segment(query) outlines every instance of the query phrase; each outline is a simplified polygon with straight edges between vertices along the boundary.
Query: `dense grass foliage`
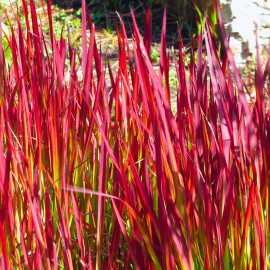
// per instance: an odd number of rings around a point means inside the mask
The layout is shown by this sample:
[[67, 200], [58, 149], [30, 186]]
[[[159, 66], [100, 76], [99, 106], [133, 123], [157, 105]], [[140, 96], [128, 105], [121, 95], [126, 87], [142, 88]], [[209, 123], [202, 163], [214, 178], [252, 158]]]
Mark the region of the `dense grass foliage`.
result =
[[[145, 30], [142, 38], [133, 13], [134, 34], [132, 41], [133, 48], [131, 52], [121, 18], [122, 29], [117, 29], [119, 48], [119, 71], [114, 75], [109, 62], [102, 60], [95, 38], [95, 27], [82, 0], [82, 48], [76, 48], [69, 38], [56, 40], [53, 28], [50, 0], [47, 4], [50, 40], [45, 40], [36, 13], [34, 1], [22, 0], [27, 31], [22, 30], [19, 17], [14, 13], [16, 23], [10, 23], [10, 33], [7, 37], [12, 53], [12, 65], [7, 67], [2, 46], [2, 30], [0, 29], [0, 233], [0, 261], [2, 269], [204, 269], [269, 269], [269, 228], [270, 126], [269, 122], [270, 60], [263, 70], [258, 49], [254, 84], [255, 98], [248, 98], [248, 91], [235, 64], [221, 20], [221, 28], [225, 46], [224, 58], [219, 57], [212, 29], [207, 19], [201, 34], [197, 37], [198, 51], [192, 45], [189, 62], [181, 41], [178, 55], [174, 57], [179, 86], [177, 97], [176, 112], [172, 111], [169, 82], [169, 56], [166, 52], [166, 9], [164, 13], [159, 71], [155, 70], [151, 61], [151, 17], [148, 9]], [[110, 74], [110, 83], [105, 81], [105, 71]], [[86, 34], [89, 27], [91, 35]]]

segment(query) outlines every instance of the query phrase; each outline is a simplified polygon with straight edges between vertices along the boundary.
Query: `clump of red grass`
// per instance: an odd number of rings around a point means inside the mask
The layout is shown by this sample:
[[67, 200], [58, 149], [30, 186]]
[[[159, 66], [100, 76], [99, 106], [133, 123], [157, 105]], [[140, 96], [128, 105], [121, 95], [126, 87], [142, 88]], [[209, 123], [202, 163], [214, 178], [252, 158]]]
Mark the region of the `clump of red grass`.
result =
[[[47, 5], [50, 30], [50, 41], [45, 41], [41, 27], [38, 23], [34, 1], [30, 0], [30, 6], [22, 0], [27, 32], [23, 33], [19, 16], [15, 16], [17, 25], [10, 24], [11, 32], [9, 42], [13, 58], [13, 65], [7, 69], [0, 36], [0, 198], [0, 261], [2, 269], [75, 269], [261, 269], [269, 268], [269, 186], [270, 126], [269, 122], [270, 60], [263, 70], [258, 50], [254, 87], [257, 97], [248, 104], [243, 81], [234, 61], [220, 17], [222, 33], [226, 50], [224, 58], [219, 59], [210, 24], [206, 23], [204, 30], [198, 37], [198, 50], [191, 49], [190, 63], [186, 59], [183, 46], [180, 41], [179, 58], [175, 57], [175, 66], [179, 82], [176, 115], [171, 110], [169, 82], [169, 57], [166, 52], [166, 10], [164, 14], [161, 44], [160, 67], [157, 75], [150, 60], [151, 42], [151, 15], [147, 12], [144, 39], [140, 35], [133, 12], [134, 34], [132, 41], [135, 60], [133, 64], [124, 26], [117, 31], [119, 46], [119, 68], [115, 77], [109, 63], [107, 63], [112, 91], [109, 96], [105, 79], [105, 65], [98, 50], [95, 39], [95, 28], [82, 0], [82, 50], [78, 51], [72, 44], [71, 39], [56, 41], [54, 33], [49, 0]], [[82, 68], [83, 80], [78, 80], [77, 69]], [[87, 21], [91, 32], [89, 40], [86, 33]], [[48, 54], [48, 47], [52, 48], [52, 55]], [[67, 70], [66, 59], [70, 64]]]

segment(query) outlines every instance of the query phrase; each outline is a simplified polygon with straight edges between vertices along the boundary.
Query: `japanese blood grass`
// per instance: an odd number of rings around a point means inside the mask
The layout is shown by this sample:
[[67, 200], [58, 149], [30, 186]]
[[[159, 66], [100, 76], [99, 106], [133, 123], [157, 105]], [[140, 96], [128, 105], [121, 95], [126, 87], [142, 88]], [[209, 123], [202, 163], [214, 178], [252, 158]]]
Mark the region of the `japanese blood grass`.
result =
[[[30, 0], [30, 5], [22, 0], [27, 32], [22, 29], [19, 17], [14, 14], [16, 24], [10, 23], [9, 43], [14, 63], [7, 69], [0, 35], [0, 142], [0, 261], [2, 269], [178, 269], [269, 269], [269, 160], [270, 126], [269, 122], [270, 60], [263, 70], [258, 49], [254, 87], [256, 99], [248, 104], [244, 84], [233, 58], [220, 17], [222, 35], [226, 50], [223, 60], [218, 57], [216, 42], [212, 35], [212, 26], [206, 21], [203, 32], [197, 37], [198, 47], [196, 53], [192, 42], [189, 63], [181, 40], [178, 57], [174, 56], [175, 67], [179, 82], [177, 97], [177, 112], [172, 112], [169, 84], [169, 56], [166, 52], [166, 9], [164, 13], [161, 44], [160, 67], [157, 75], [151, 60], [151, 13], [147, 11], [145, 33], [142, 39], [132, 11], [134, 34], [132, 39], [134, 63], [121, 17], [121, 29], [117, 29], [119, 48], [119, 67], [115, 76], [109, 63], [104, 63], [95, 40], [95, 28], [82, 0], [82, 49], [74, 47], [70, 39], [57, 41], [54, 34], [50, 0], [47, 4], [50, 39], [46, 40], [37, 19], [34, 0]], [[107, 64], [110, 83], [105, 82], [105, 68]], [[83, 78], [79, 80], [77, 74], [78, 69], [82, 70]], [[89, 40], [86, 32], [88, 27], [91, 33]], [[48, 55], [48, 47], [52, 48], [52, 55]], [[113, 89], [108, 96], [109, 85]]]

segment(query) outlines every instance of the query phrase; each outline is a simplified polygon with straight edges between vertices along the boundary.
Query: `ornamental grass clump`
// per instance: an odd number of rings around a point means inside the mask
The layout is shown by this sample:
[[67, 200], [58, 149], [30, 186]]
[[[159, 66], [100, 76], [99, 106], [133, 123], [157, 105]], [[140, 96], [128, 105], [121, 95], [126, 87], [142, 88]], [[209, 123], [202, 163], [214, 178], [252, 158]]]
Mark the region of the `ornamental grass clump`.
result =
[[[26, 31], [22, 29], [19, 16], [14, 13], [15, 23], [10, 21], [10, 34], [6, 35], [12, 54], [12, 65], [7, 67], [0, 35], [0, 250], [1, 269], [245, 269], [266, 269], [270, 267], [269, 225], [270, 127], [269, 118], [270, 60], [263, 70], [258, 49], [254, 84], [255, 98], [248, 98], [245, 84], [235, 64], [218, 10], [225, 51], [220, 59], [211, 25], [207, 20], [198, 37], [198, 50], [192, 43], [189, 62], [180, 37], [179, 55], [173, 57], [179, 84], [176, 102], [176, 111], [172, 110], [172, 101], [169, 82], [169, 56], [166, 51], [166, 8], [164, 13], [159, 68], [157, 73], [151, 61], [151, 16], [148, 9], [144, 36], [139, 31], [132, 11], [133, 24], [132, 54], [122, 20], [120, 29], [116, 29], [119, 47], [119, 66], [115, 75], [109, 62], [103, 60], [95, 39], [95, 27], [82, 0], [82, 49], [73, 45], [70, 32], [67, 39], [56, 40], [52, 21], [51, 0], [47, 1], [49, 38], [45, 37], [36, 15], [35, 2], [22, 0]], [[109, 74], [110, 81], [105, 80], [105, 74]], [[82, 71], [82, 80], [77, 74]]]

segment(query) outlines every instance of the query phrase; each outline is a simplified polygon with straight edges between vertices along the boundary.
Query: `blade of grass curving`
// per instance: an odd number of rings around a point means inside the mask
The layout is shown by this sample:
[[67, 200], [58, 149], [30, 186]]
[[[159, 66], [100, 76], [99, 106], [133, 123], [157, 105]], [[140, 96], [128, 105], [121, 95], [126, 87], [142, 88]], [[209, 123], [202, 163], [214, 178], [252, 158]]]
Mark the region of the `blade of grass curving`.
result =
[[[129, 44], [125, 27], [121, 17], [117, 12], [120, 22], [121, 22], [122, 34], [122, 42], [123, 46], [121, 50], [124, 54], [124, 58], [126, 59], [125, 52], [125, 46], [127, 50], [127, 53], [129, 65], [129, 69], [131, 77], [132, 83], [134, 80], [134, 70], [132, 62], [131, 52], [130, 51]], [[119, 64], [120, 67], [124, 67], [124, 70], [121, 71], [125, 74], [126, 79], [128, 74], [127, 68], [126, 61], [125, 59], [125, 65], [123, 66], [119, 62], [120, 66]], [[118, 37], [119, 39], [119, 36]], [[120, 40], [119, 41], [120, 43]]]
[[134, 40], [132, 40], [134, 52], [135, 62], [137, 73], [138, 71], [139, 84], [142, 90], [142, 96], [144, 109], [146, 113], [147, 117], [150, 113], [149, 109], [149, 105], [152, 107], [152, 112], [155, 112], [154, 105], [154, 103], [152, 102], [148, 105], [147, 97], [149, 94], [147, 96], [148, 91], [149, 88], [150, 90], [150, 85], [149, 78], [144, 71], [145, 70], [142, 60], [139, 47], [136, 46]]
[[25, 51], [25, 47], [24, 43], [23, 34], [20, 21], [20, 17], [18, 17], [17, 21], [18, 27], [19, 41], [19, 45], [20, 53], [17, 55], [19, 56], [20, 68], [21, 76], [25, 77], [24, 78], [24, 81], [21, 83], [24, 83], [26, 86], [28, 82], [28, 76], [27, 76], [29, 68], [27, 66]]
[[[128, 130], [128, 123], [127, 106], [127, 90], [124, 83], [122, 81], [121, 84], [121, 106], [122, 117], [124, 125], [126, 138], [127, 138]], [[120, 71], [122, 75], [121, 69], [119, 69], [119, 73]], [[122, 59], [125, 63], [125, 60], [123, 58]], [[120, 62], [122, 62], [121, 60]]]
[[199, 106], [200, 100], [201, 102], [202, 88], [202, 33], [199, 38], [199, 42], [198, 51], [197, 56], [198, 54], [197, 73], [197, 77], [196, 84], [194, 84], [194, 112], [194, 119], [193, 117], [194, 125], [194, 135], [196, 139], [198, 154], [200, 157], [203, 153], [203, 140], [201, 130], [202, 129], [201, 124], [201, 116]]
[[32, 19], [33, 37], [33, 41], [35, 49], [34, 53], [36, 58], [37, 64], [36, 62], [37, 66], [35, 67], [40, 68], [41, 66], [41, 43], [40, 38], [39, 40], [40, 35], [38, 27], [37, 16], [36, 11], [35, 4], [33, 0], [30, 0], [31, 15]]
[[17, 51], [16, 46], [17, 48], [17, 43], [15, 38], [15, 34], [12, 28], [12, 33], [11, 38], [9, 44], [10, 48], [12, 52], [12, 61], [15, 74], [15, 78], [17, 82], [19, 79], [18, 62], [17, 55]]
[[52, 259], [54, 258], [53, 251], [53, 225], [51, 212], [50, 207], [50, 200], [48, 186], [47, 184], [46, 191], [45, 203], [46, 217], [46, 223], [45, 232], [46, 240], [48, 248], [49, 255], [50, 259]]
[[84, 80], [86, 80], [86, 76], [87, 58], [87, 39], [86, 22], [86, 9], [85, 0], [82, 0], [81, 3], [81, 12], [82, 30], [82, 64], [83, 76]]
[[92, 24], [90, 38], [89, 46], [88, 50], [85, 74], [84, 81], [84, 90], [87, 100], [89, 99], [89, 95], [91, 87], [92, 81], [93, 60], [94, 47], [95, 41], [95, 28], [94, 24]]
[[112, 69], [108, 58], [108, 64], [107, 62], [110, 79], [110, 82], [112, 90], [111, 90], [110, 94], [109, 109], [111, 113], [112, 111], [113, 101], [115, 100], [116, 90], [116, 82], [115, 82]]
[[49, 25], [49, 29], [51, 41], [52, 46], [53, 46], [54, 32], [53, 27], [52, 16], [51, 1], [52, 0], [47, 0], [47, 7], [48, 13]]
[[146, 17], [144, 33], [144, 39], [143, 39], [145, 47], [147, 50], [149, 57], [151, 56], [151, 49], [152, 31], [152, 18], [151, 14], [150, 9], [148, 6], [146, 12]]
[[30, 28], [29, 15], [27, 3], [25, 0], [22, 0], [23, 10], [25, 20], [27, 31], [27, 39], [29, 42], [31, 38], [30, 35]]
[[1, 245], [3, 257], [4, 265], [4, 269], [10, 270], [10, 266], [8, 256], [6, 241], [6, 239], [5, 235], [2, 221], [0, 221], [0, 233]]
[[165, 84], [165, 95], [169, 105], [170, 107], [170, 96], [169, 77], [169, 70], [166, 54], [166, 37], [165, 39], [166, 33], [166, 25], [167, 9], [165, 5], [163, 16], [162, 28], [161, 39], [161, 49], [160, 58], [159, 73], [159, 77], [160, 83], [162, 86], [163, 74], [164, 72]]
[[[99, 80], [101, 76], [101, 64], [100, 66], [101, 57], [99, 55], [97, 48], [96, 42], [94, 39], [94, 54], [95, 62], [95, 66], [97, 73], [97, 79]], [[90, 31], [92, 29], [92, 25], [93, 25], [90, 14], [87, 8], [86, 11], [87, 17], [89, 24]]]
[[[101, 269], [102, 265], [101, 264], [102, 259], [101, 257], [103, 232], [104, 216], [104, 198], [101, 197], [103, 196], [99, 196], [98, 199], [97, 230], [97, 234], [96, 247], [97, 251], [96, 260], [96, 269]], [[101, 145], [99, 173], [99, 193], [104, 193], [105, 189], [106, 182], [106, 174], [107, 158], [107, 154], [105, 150], [105, 145], [104, 140], [102, 140]], [[106, 119], [103, 124], [104, 128], [102, 128], [105, 134], [106, 134]]]
[[[56, 41], [55, 36], [53, 36], [53, 59], [56, 66], [56, 71], [59, 82], [59, 86], [61, 89], [64, 85], [64, 69], [63, 71], [64, 63], [64, 58], [62, 59], [57, 42]], [[60, 50], [62, 49], [61, 47]]]

